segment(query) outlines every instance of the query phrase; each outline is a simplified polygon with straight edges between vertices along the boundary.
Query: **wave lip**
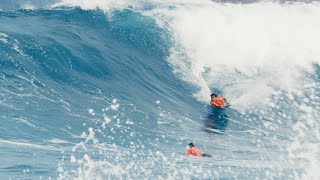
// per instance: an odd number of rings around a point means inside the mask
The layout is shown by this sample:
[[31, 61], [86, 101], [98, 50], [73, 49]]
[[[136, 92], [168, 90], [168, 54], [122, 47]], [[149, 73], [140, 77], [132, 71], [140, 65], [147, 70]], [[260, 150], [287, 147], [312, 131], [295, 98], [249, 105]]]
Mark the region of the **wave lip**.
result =
[[108, 1], [102, 0], [103, 1], [97, 0], [90, 1], [86, 0], [78, 0], [80, 1], [74, 0], [63, 0], [60, 2], [58, 2], [50, 6], [53, 8], [65, 6], [66, 7], [80, 7], [85, 10], [93, 10], [100, 9], [106, 11], [106, 12], [112, 10], [122, 10], [130, 7], [131, 8], [137, 8], [141, 7], [141, 3], [140, 5], [139, 1], [134, 0], [134, 1], [127, 0], [121, 1], [112, 0]]

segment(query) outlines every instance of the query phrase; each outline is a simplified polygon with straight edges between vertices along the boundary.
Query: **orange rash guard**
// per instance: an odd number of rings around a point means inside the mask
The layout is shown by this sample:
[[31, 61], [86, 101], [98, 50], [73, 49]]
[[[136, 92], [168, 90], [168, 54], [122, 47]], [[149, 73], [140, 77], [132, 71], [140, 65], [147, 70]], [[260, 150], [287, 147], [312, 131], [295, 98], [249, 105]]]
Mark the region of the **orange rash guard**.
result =
[[201, 156], [203, 155], [203, 152], [198, 149], [194, 147], [193, 147], [189, 148], [189, 149], [186, 153], [186, 155]]
[[213, 99], [211, 99], [210, 104], [218, 108], [224, 108], [224, 103], [228, 103], [227, 102], [226, 98], [219, 96]]

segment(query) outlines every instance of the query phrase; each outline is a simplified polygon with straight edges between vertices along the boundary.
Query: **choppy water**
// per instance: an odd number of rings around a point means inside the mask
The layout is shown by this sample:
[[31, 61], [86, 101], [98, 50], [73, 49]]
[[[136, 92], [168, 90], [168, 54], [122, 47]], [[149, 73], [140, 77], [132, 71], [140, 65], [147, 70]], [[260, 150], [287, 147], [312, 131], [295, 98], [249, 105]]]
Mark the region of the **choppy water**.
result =
[[[320, 175], [320, 122], [320, 80], [320, 50], [320, 4], [316, 2], [246, 2], [178, 1], [115, 1], [99, 0], [27, 1], [4, 1], [0, 6], [0, 123], [0, 175], [3, 179], [191, 179], [318, 179]], [[222, 93], [233, 105], [223, 110], [214, 109], [208, 105], [210, 92]], [[211, 154], [214, 158], [200, 158], [183, 156], [190, 141], [205, 152]]]

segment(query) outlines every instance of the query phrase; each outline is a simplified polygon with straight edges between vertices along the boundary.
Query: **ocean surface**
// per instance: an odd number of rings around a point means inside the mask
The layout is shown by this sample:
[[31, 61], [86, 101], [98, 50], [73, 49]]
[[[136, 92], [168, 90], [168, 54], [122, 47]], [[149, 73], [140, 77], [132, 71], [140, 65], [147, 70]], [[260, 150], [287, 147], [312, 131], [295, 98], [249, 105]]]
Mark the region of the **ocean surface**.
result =
[[[0, 179], [320, 179], [320, 3], [296, 1], [248, 1], [166, 0], [137, 1], [133, 0], [27, 0], [1, 0], [0, 11]], [[216, 109], [209, 104], [211, 93], [217, 93], [227, 98], [232, 105], [224, 109]], [[184, 156], [190, 141], [205, 153], [211, 154], [212, 158]]]

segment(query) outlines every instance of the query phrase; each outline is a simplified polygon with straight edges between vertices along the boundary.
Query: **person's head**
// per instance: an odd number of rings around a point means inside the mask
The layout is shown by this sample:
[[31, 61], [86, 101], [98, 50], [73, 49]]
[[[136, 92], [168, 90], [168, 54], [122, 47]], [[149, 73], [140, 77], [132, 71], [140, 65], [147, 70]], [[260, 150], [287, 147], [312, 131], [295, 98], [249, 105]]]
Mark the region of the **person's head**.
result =
[[211, 98], [217, 97], [218, 95], [213, 93], [209, 96], [211, 96]]
[[189, 143], [188, 147], [189, 145], [189, 148], [194, 147], [194, 144], [193, 143]]

